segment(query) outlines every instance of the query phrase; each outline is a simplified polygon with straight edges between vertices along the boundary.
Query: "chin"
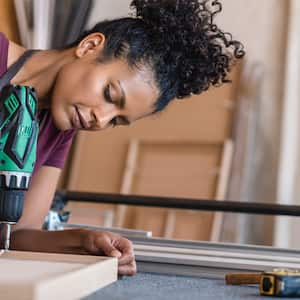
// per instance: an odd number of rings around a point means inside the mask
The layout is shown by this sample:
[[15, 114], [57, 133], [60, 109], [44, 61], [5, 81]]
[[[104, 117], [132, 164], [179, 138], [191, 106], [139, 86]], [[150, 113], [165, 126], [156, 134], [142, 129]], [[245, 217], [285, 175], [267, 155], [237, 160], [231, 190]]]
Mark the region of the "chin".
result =
[[63, 116], [64, 115], [60, 116], [61, 115], [54, 113], [56, 112], [51, 110], [51, 113], [53, 121], [55, 126], [58, 130], [65, 131], [71, 129], [72, 129], [72, 124], [71, 126], [69, 119]]
[[70, 129], [71, 129], [70, 126], [68, 126], [65, 124], [61, 122], [57, 121], [54, 119], [53, 120], [54, 124], [57, 129], [63, 131]]

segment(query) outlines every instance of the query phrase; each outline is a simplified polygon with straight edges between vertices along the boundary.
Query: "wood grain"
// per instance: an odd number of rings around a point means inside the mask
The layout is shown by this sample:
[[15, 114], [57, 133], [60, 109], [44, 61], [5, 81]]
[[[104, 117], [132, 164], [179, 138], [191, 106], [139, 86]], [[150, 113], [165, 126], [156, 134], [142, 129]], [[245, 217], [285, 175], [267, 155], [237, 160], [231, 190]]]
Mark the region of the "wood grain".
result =
[[[223, 144], [210, 144], [192, 141], [183, 143], [179, 140], [168, 140], [162, 141], [158, 140], [142, 139], [139, 144], [139, 152], [136, 159], [136, 165], [132, 184], [131, 193], [136, 194], [178, 197], [201, 198], [214, 198], [218, 179], [218, 171], [220, 164]], [[209, 212], [181, 211], [163, 209], [159, 208], [132, 208], [128, 210], [125, 227], [152, 231], [154, 236], [166, 236], [185, 239], [192, 239], [209, 240], [211, 232], [211, 226], [213, 219], [213, 213]]]
[[10, 251], [3, 253], [0, 257], [0, 291], [1, 299], [6, 300], [28, 300], [79, 299], [117, 280], [117, 259], [104, 257], [77, 255], [72, 255]]

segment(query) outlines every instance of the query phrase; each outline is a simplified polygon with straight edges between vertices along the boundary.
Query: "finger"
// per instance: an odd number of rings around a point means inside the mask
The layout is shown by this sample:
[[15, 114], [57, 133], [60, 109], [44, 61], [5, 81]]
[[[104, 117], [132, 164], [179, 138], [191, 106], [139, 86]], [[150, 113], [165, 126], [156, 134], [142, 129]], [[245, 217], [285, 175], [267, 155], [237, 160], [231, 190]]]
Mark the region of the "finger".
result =
[[122, 254], [121, 253], [118, 249], [113, 246], [112, 243], [111, 239], [107, 236], [100, 236], [95, 239], [95, 246], [100, 250], [101, 250], [108, 256], [120, 258]]
[[115, 246], [122, 254], [119, 261], [120, 264], [124, 264], [132, 262], [134, 259], [134, 253], [133, 246], [132, 242], [124, 238], [122, 238], [118, 240], [118, 241], [115, 245]]
[[132, 276], [136, 274], [137, 272], [137, 267], [135, 262], [134, 262], [131, 264], [120, 266], [118, 268], [118, 274], [121, 275]]
[[130, 264], [134, 262], [135, 261], [135, 257], [133, 251], [132, 253], [128, 253], [124, 254], [123, 252], [122, 256], [119, 259], [119, 266]]
[[91, 232], [84, 231], [84, 236], [85, 238], [83, 240], [83, 251], [86, 251], [91, 254], [102, 254], [103, 256], [104, 252], [100, 250], [97, 246], [96, 248], [94, 237], [91, 233]]

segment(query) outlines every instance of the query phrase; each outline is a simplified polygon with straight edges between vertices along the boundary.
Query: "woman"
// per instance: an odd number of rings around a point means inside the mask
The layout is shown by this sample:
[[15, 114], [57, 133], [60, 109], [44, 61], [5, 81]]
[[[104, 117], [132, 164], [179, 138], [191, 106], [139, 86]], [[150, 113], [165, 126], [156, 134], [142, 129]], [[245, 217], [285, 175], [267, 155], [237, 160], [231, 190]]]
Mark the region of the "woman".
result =
[[[31, 184], [26, 196], [23, 216], [15, 228], [11, 238], [12, 249], [22, 250], [73, 253], [100, 254], [119, 257], [119, 274], [131, 275], [137, 271], [131, 242], [113, 233], [87, 230], [71, 230], [56, 232], [50, 232], [39, 230], [51, 204], [59, 176], [74, 134], [78, 130], [102, 130], [113, 126], [128, 125], [137, 120], [163, 110], [174, 98], [185, 98], [193, 94], [198, 94], [206, 90], [211, 86], [227, 82], [227, 74], [233, 61], [242, 57], [244, 53], [242, 45], [220, 30], [214, 23], [214, 17], [221, 9], [221, 4], [215, 0], [134, 0], [130, 5], [136, 12], [136, 16], [98, 23], [93, 29], [85, 33], [75, 42], [63, 49], [55, 49], [35, 52], [16, 73], [10, 82], [14, 84], [34, 86], [39, 100], [39, 114], [40, 130], [38, 142], [37, 160]], [[4, 65], [0, 71], [0, 76], [24, 54], [26, 50], [1, 36], [0, 41], [0, 66]]]

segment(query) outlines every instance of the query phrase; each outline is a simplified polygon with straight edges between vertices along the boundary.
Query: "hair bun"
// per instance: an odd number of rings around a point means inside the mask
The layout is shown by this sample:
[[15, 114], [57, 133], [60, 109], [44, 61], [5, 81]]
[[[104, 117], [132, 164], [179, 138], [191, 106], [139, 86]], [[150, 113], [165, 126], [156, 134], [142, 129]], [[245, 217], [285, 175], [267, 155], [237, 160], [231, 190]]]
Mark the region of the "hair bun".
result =
[[130, 7], [136, 11], [135, 16], [143, 21], [157, 33], [165, 33], [167, 34], [173, 32], [172, 29], [177, 31], [181, 28], [177, 27], [181, 24], [187, 24], [185, 16], [192, 16], [195, 10], [199, 9], [199, 4], [195, 5], [195, 1], [181, 0], [132, 0]]
[[183, 98], [192, 94], [198, 94], [206, 90], [212, 85], [218, 85], [224, 82], [228, 82], [227, 75], [230, 70], [232, 61], [243, 57], [245, 53], [241, 43], [232, 39], [232, 35], [222, 31], [214, 22], [215, 16], [222, 11], [222, 6], [219, 0], [133, 0], [130, 6], [135, 12], [135, 17], [141, 20], [147, 29], [148, 40], [151, 41], [151, 48], [153, 60], [156, 65], [156, 69], [161, 69], [158, 73], [159, 81], [163, 82], [165, 77], [169, 77], [169, 87], [165, 86], [165, 91], [176, 91], [176, 98]]

